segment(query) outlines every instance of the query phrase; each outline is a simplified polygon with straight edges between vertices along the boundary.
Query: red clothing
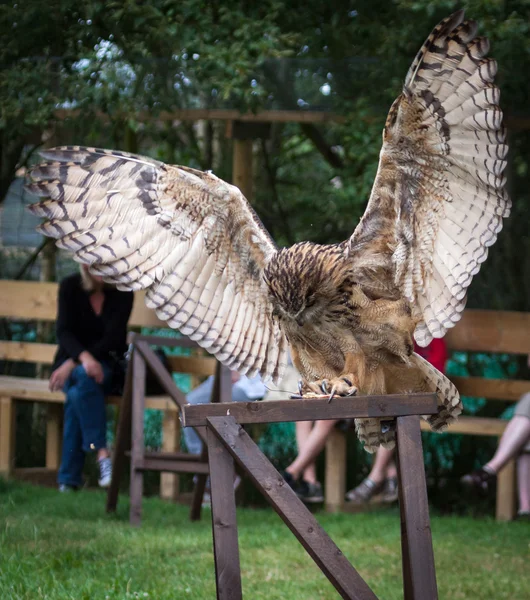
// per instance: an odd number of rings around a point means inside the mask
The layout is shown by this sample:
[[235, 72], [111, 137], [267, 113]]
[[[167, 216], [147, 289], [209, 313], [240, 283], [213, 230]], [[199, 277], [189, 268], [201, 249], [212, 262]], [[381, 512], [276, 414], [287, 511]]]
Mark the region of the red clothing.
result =
[[414, 343], [414, 351], [425, 359], [441, 372], [445, 374], [445, 368], [448, 357], [447, 348], [443, 338], [434, 338], [427, 347], [421, 347]]

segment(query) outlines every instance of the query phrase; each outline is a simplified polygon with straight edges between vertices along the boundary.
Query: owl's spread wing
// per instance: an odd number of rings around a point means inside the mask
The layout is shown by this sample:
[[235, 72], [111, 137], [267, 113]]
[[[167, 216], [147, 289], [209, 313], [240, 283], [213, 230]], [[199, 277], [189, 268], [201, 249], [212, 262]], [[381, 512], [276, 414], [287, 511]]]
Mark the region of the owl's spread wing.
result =
[[194, 340], [228, 366], [243, 373], [260, 373], [266, 378], [280, 379], [286, 360], [286, 341], [272, 312], [272, 307], [262, 274], [265, 266], [276, 251], [276, 247], [256, 215], [239, 190], [211, 174], [183, 167], [169, 166], [155, 160], [120, 152], [78, 147], [62, 147], [42, 152], [47, 162], [36, 167], [29, 173], [33, 182], [27, 186], [29, 191], [45, 199], [30, 206], [31, 212], [47, 219], [40, 227], [41, 233], [58, 239], [57, 246], [73, 252], [76, 260], [90, 265], [91, 271], [123, 290], [147, 289], [146, 304], [163, 320]]
[[440, 337], [459, 320], [466, 301], [466, 291], [502, 227], [502, 219], [509, 215], [511, 204], [504, 186], [507, 148], [499, 102], [499, 90], [493, 83], [497, 68], [495, 60], [484, 58], [490, 46], [486, 38], [475, 37], [477, 26], [473, 21], [463, 21], [463, 10], [441, 22], [426, 40], [407, 74], [402, 94], [394, 102], [386, 121], [378, 171], [367, 209], [349, 242], [351, 257], [375, 283], [385, 273], [400, 294], [411, 302], [420, 320], [415, 332], [415, 340], [421, 345], [427, 345], [433, 337]]

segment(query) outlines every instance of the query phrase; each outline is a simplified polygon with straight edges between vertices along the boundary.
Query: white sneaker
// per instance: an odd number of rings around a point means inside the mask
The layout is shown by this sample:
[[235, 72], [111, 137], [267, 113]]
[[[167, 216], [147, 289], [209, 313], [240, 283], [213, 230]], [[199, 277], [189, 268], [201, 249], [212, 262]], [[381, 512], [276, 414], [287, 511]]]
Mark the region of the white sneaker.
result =
[[111, 482], [112, 476], [112, 462], [110, 458], [103, 458], [98, 460], [100, 473], [100, 477], [98, 481], [98, 485], [103, 488], [109, 487]]

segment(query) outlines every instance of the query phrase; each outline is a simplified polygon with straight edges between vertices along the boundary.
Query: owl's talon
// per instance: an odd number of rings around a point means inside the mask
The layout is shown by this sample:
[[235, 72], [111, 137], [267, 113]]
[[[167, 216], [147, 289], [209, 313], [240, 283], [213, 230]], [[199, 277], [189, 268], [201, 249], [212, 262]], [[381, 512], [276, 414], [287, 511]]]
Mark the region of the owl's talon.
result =
[[302, 396], [305, 398], [319, 398], [326, 397], [329, 403], [335, 397], [350, 397], [357, 394], [357, 386], [353, 383], [355, 379], [354, 375], [349, 373], [342, 376], [336, 377], [329, 379], [321, 379], [314, 381], [307, 381], [302, 383]]
[[298, 382], [298, 387], [299, 395], [302, 396], [303, 394], [303, 381], [300, 379]]

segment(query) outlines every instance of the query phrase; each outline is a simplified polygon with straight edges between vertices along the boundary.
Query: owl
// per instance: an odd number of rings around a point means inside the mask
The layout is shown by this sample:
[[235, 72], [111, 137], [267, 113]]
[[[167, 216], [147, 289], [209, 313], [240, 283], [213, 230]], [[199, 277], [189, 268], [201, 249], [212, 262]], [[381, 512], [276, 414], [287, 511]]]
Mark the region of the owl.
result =
[[[146, 303], [160, 318], [196, 342], [232, 370], [280, 381], [289, 351], [302, 378], [300, 392], [304, 397], [364, 394], [436, 392], [439, 412], [425, 417], [434, 431], [444, 429], [461, 411], [460, 397], [452, 382], [414, 352], [414, 340], [422, 347], [458, 323], [465, 305], [467, 287], [485, 259], [511, 209], [503, 175], [507, 151], [497, 88], [493, 83], [497, 68], [494, 60], [487, 58], [488, 40], [476, 36], [477, 26], [459, 11], [442, 21], [425, 41], [408, 72], [400, 96], [393, 102], [384, 129], [378, 170], [365, 213], [350, 238], [338, 244], [324, 245], [304, 242], [279, 250], [240, 190], [209, 173], [117, 151], [68, 146], [42, 151], [45, 162], [32, 169], [27, 189], [41, 198], [29, 210], [45, 219], [39, 231], [58, 240], [58, 247], [72, 251], [77, 261], [90, 265], [91, 271], [122, 290], [146, 290]], [[394, 433], [375, 419], [358, 419], [357, 432], [368, 451], [392, 446]]]

